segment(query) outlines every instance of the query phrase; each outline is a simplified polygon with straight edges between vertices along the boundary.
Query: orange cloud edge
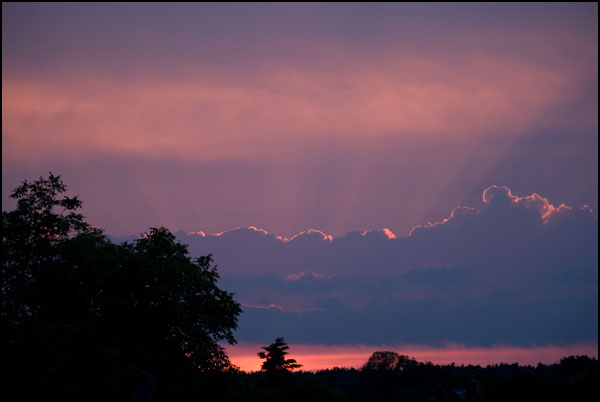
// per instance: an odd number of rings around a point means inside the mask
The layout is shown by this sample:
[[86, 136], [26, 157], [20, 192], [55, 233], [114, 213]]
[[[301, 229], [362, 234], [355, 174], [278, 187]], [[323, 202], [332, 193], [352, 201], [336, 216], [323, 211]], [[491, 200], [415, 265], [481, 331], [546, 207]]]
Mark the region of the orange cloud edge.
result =
[[[544, 225], [560, 214], [575, 209], [562, 203], [557, 207], [550, 202], [548, 198], [541, 196], [536, 193], [526, 196], [518, 196], [513, 194], [510, 188], [503, 186], [493, 185], [486, 188], [482, 193], [482, 200], [485, 206], [489, 206], [493, 197], [502, 192], [512, 205], [537, 209]], [[407, 237], [412, 236], [415, 230], [432, 228], [437, 226], [446, 224], [458, 217], [464, 215], [475, 215], [481, 212], [475, 208], [464, 206], [460, 206], [453, 209], [450, 215], [442, 220], [437, 222], [428, 222], [427, 224], [414, 226], [409, 232]], [[320, 235], [325, 242], [332, 242], [335, 237], [317, 229], [311, 228], [288, 237], [279, 235], [273, 235], [275, 238], [283, 243], [288, 243], [301, 236], [313, 234]], [[358, 233], [365, 237], [369, 232], [380, 232], [384, 234], [389, 241], [399, 237], [389, 228], [385, 227], [379, 230], [366, 230]], [[208, 234], [203, 231], [187, 232], [188, 235], [195, 235], [203, 237], [210, 236], [214, 236], [219, 237], [229, 232], [242, 229], [241, 227], [235, 227], [213, 234]], [[243, 229], [252, 230], [265, 236], [270, 235], [266, 229], [255, 226], [250, 226]], [[586, 204], [578, 208], [590, 214], [593, 212], [590, 206]]]

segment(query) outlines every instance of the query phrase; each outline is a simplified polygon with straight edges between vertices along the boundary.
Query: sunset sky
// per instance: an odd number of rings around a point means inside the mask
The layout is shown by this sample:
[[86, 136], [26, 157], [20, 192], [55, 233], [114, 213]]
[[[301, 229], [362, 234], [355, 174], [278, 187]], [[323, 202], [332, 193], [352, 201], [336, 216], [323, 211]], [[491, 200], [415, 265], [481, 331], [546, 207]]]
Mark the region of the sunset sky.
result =
[[83, 200], [86, 220], [118, 239], [127, 239], [153, 227], [166, 226], [188, 245], [193, 256], [213, 253], [226, 290], [233, 291], [244, 308], [236, 338], [256, 354], [256, 348], [282, 336], [308, 354], [328, 355], [324, 347], [352, 357], [382, 345], [413, 350], [461, 350], [512, 350], [562, 354], [569, 348], [598, 355], [598, 3], [562, 4], [410, 4], [406, 3], [250, 4], [2, 4], [2, 210], [15, 207], [7, 195], [22, 181], [52, 172], [61, 176], [71, 191]]

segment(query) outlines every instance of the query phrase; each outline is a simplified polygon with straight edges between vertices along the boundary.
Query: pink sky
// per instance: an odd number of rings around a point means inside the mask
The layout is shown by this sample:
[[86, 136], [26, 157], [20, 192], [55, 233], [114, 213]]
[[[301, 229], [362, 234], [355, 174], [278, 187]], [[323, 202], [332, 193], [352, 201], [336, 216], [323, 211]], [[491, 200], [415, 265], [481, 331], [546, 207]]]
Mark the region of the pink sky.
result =
[[[508, 339], [520, 345], [536, 342], [565, 344], [597, 338], [598, 82], [598, 11], [596, 3], [293, 3], [214, 3], [72, 4], [2, 3], [2, 210], [15, 207], [8, 194], [21, 182], [54, 172], [83, 203], [82, 213], [91, 224], [114, 236], [138, 235], [152, 227], [164, 226], [182, 237], [189, 232], [224, 235], [188, 237], [195, 257], [212, 252], [240, 302], [248, 307], [241, 319], [246, 340], [263, 340], [263, 323], [301, 330], [307, 342], [357, 343], [413, 342], [438, 341], [426, 325], [446, 319], [449, 337], [475, 344]], [[465, 359], [557, 359], [567, 348], [430, 349], [410, 347], [417, 359]], [[324, 364], [361, 364], [373, 350], [366, 347], [297, 347], [307, 368], [320, 353]], [[380, 325], [400, 316], [416, 324], [412, 332]], [[454, 318], [477, 317], [485, 326], [455, 329]], [[355, 333], [347, 328], [373, 319], [370, 332]], [[320, 332], [320, 323], [335, 316], [339, 325]], [[494, 202], [481, 197], [490, 188]], [[281, 305], [282, 310], [258, 307]]]
[[[568, 204], [597, 206], [593, 150], [597, 135], [597, 34], [583, 7], [467, 6], [442, 7], [321, 5], [278, 7], [248, 6], [243, 22], [230, 6], [155, 6], [121, 9], [116, 20], [110, 5], [90, 7], [4, 6], [2, 95], [3, 194], [24, 178], [56, 169], [85, 200], [86, 215], [92, 223], [118, 235], [138, 233], [155, 224], [175, 230], [219, 232], [231, 227], [255, 225], [288, 237], [312, 227], [340, 236], [349, 231], [387, 228], [404, 235], [411, 227], [442, 218], [453, 208], [492, 184], [509, 185], [513, 190], [528, 194], [537, 192]], [[116, 174], [124, 178], [126, 185], [113, 182]], [[538, 168], [540, 156], [549, 167]], [[3, 206], [11, 205], [4, 195]]]

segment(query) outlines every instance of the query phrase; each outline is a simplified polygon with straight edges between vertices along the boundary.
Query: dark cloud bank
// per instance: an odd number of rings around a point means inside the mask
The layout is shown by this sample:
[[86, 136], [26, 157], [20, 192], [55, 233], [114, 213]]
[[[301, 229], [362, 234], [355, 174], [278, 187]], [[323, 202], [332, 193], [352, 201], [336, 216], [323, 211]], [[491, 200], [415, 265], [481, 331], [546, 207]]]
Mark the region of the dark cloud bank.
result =
[[188, 244], [191, 255], [198, 256], [212, 253], [219, 267], [222, 287], [236, 293], [236, 299], [245, 306], [237, 334], [237, 340], [266, 343], [280, 335], [295, 343], [345, 344], [350, 343], [381, 344], [422, 343], [436, 345], [448, 342], [484, 346], [497, 344], [530, 345], [565, 344], [598, 340], [598, 222], [588, 206], [577, 208], [551, 205], [548, 200], [536, 194], [520, 197], [512, 194], [507, 187], [492, 186], [484, 191], [482, 210], [459, 206], [445, 221], [416, 228], [406, 237], [395, 237], [388, 231], [353, 232], [339, 238], [333, 238], [317, 230], [310, 230], [287, 240], [256, 228], [233, 229], [216, 235], [178, 233], [178, 239]]

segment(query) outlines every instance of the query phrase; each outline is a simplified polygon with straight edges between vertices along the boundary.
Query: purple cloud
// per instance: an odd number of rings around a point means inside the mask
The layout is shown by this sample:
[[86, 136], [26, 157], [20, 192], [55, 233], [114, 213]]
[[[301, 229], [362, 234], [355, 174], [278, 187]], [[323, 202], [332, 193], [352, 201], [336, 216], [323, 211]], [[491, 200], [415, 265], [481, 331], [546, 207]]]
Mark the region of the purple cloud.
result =
[[597, 339], [598, 221], [589, 207], [554, 206], [547, 198], [534, 193], [526, 196], [515, 195], [507, 186], [490, 186], [482, 192], [483, 208], [456, 207], [447, 219], [414, 228], [409, 235], [392, 237], [384, 230], [353, 232], [335, 238], [317, 230], [310, 230], [287, 239], [255, 227], [233, 229], [218, 234], [178, 233], [179, 239], [188, 244], [193, 255], [214, 254], [222, 276], [222, 286], [236, 293], [246, 309], [238, 332], [241, 340], [263, 342], [276, 333], [284, 333], [296, 342], [341, 343], [456, 342], [470, 344], [543, 344], [587, 341]]

